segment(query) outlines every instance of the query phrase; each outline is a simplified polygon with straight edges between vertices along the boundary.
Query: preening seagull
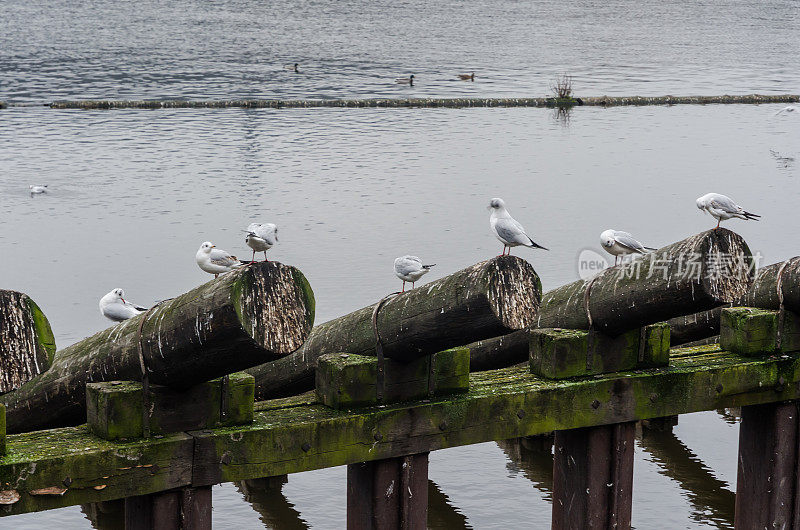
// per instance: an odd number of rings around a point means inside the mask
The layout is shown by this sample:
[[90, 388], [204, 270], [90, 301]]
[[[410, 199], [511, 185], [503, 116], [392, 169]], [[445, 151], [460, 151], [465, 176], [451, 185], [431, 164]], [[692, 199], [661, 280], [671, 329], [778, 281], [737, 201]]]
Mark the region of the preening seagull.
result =
[[790, 105], [783, 108], [778, 111], [774, 114], [776, 116], [782, 114], [787, 114], [792, 113], [797, 111], [797, 107], [795, 106]]
[[406, 282], [412, 282], [412, 289], [414, 288], [414, 284], [436, 264], [424, 265], [419, 257], [408, 255], [400, 257], [396, 258], [394, 262], [394, 270], [397, 277], [403, 280], [403, 287], [401, 292], [404, 292]]
[[29, 191], [31, 196], [38, 194], [43, 194], [47, 192], [47, 185], [30, 185], [29, 187]]
[[735, 217], [746, 220], [759, 220], [760, 215], [752, 213], [746, 211], [729, 197], [721, 194], [713, 193], [709, 193], [696, 199], [696, 204], [699, 209], [709, 214], [718, 220], [717, 229], [718, 229], [721, 221], [730, 219]]
[[490, 226], [495, 235], [504, 245], [502, 256], [506, 254], [506, 247], [510, 256], [511, 248], [520, 245], [532, 248], [548, 249], [534, 242], [527, 234], [524, 228], [520, 223], [513, 219], [506, 208], [503, 200], [499, 198], [493, 198], [490, 202], [489, 207], [492, 211], [490, 218]]
[[196, 261], [199, 267], [204, 271], [215, 275], [215, 279], [220, 274], [228, 272], [243, 265], [236, 257], [223, 250], [217, 248], [210, 242], [204, 242], [200, 247], [196, 254]]
[[147, 308], [127, 302], [124, 298], [124, 291], [120, 288], [116, 288], [111, 291], [102, 297], [99, 302], [99, 306], [101, 314], [112, 321], [119, 322], [126, 320], [145, 312]]
[[266, 251], [268, 250], [278, 242], [277, 232], [278, 230], [276, 225], [272, 223], [267, 223], [263, 224], [257, 223], [252, 223], [246, 228], [247, 235], [245, 241], [248, 246], [253, 250], [253, 255], [250, 263], [255, 263], [255, 252], [264, 252], [265, 261], [268, 261]]
[[608, 229], [601, 233], [600, 240], [603, 247], [608, 253], [615, 256], [615, 266], [619, 257], [629, 254], [643, 254], [656, 249], [646, 247], [627, 232]]

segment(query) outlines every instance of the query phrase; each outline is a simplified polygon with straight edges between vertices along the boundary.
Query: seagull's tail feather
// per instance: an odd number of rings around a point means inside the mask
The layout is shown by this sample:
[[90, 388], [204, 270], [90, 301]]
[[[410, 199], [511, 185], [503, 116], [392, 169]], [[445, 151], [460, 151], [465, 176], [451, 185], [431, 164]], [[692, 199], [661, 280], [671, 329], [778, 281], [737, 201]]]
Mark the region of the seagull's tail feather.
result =
[[643, 246], [644, 249], [648, 251], [654, 251], [658, 250], [658, 249], [650, 247]]
[[536, 248], [545, 250], [549, 250], [549, 249], [534, 242], [530, 237], [526, 235], [530, 241], [530, 245], [525, 245], [531, 248]]
[[134, 305], [133, 308], [139, 311], [147, 311], [150, 309], [148, 308], [136, 305]]
[[760, 215], [748, 212], [747, 213], [745, 210], [744, 215], [747, 220], [760, 220], [758, 219], [762, 216]]
[[437, 265], [435, 264], [431, 264], [427, 265], [422, 265], [423, 269], [424, 269], [428, 270]]

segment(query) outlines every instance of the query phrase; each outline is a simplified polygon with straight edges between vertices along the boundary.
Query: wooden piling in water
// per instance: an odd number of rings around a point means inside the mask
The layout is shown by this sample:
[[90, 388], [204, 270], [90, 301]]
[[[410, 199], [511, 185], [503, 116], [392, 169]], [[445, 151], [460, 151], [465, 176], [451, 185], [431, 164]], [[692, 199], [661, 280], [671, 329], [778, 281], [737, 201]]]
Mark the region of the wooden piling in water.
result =
[[186, 488], [140, 496], [126, 498], [124, 502], [124, 516], [125, 530], [212, 530], [212, 494], [210, 486], [193, 488]]

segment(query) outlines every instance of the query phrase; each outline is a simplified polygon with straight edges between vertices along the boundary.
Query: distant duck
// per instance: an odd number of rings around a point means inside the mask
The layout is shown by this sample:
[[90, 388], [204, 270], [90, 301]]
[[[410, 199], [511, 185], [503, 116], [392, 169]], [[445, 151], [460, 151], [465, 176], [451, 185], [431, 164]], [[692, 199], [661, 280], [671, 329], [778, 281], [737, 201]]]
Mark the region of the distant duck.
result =
[[202, 244], [196, 254], [196, 262], [201, 269], [206, 272], [215, 275], [215, 279], [220, 274], [228, 272], [243, 265], [236, 257], [223, 250], [217, 248], [212, 243], [207, 241]]
[[414, 86], [414, 81], [415, 77], [413, 74], [408, 77], [404, 78], [396, 78], [395, 81], [396, 84], [405, 84], [410, 86]]
[[29, 187], [29, 191], [31, 196], [39, 194], [43, 194], [47, 192], [47, 185], [30, 185]]
[[299, 68], [298, 70], [299, 64], [300, 63], [295, 63], [292, 65], [286, 65], [285, 64], [284, 69], [289, 70], [295, 73], [299, 73]]
[[412, 282], [412, 289], [417, 281], [432, 268], [436, 264], [424, 265], [419, 257], [408, 255], [396, 258], [394, 262], [394, 270], [397, 277], [404, 281], [401, 293], [405, 291], [405, 282]]
[[147, 311], [147, 308], [136, 305], [126, 301], [124, 298], [124, 291], [117, 287], [102, 297], [99, 302], [99, 307], [102, 315], [111, 320], [117, 322], [121, 322]]
[[458, 78], [461, 80], [466, 81], [474, 81], [475, 77], [474, 71], [470, 74], [458, 74]]
[[278, 230], [276, 225], [272, 223], [267, 223], [263, 224], [257, 223], [252, 223], [246, 228], [247, 235], [245, 241], [248, 246], [253, 250], [253, 255], [250, 263], [255, 263], [255, 252], [264, 252], [265, 261], [268, 261], [266, 251], [268, 250], [278, 242], [277, 232]]

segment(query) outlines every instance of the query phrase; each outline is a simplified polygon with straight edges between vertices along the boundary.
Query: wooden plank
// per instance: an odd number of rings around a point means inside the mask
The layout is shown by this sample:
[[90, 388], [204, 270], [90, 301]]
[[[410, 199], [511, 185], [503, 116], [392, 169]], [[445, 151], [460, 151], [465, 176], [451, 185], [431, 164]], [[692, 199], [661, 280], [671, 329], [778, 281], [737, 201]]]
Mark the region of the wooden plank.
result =
[[184, 488], [181, 493], [181, 528], [192, 530], [211, 530], [212, 526], [212, 490], [210, 485], [205, 487], [191, 488]]
[[577, 528], [601, 529], [610, 528], [630, 528], [631, 518], [635, 421], [626, 423], [555, 432], [554, 445], [553, 482], [553, 507], [552, 528], [559, 530]]
[[152, 508], [152, 502], [149, 495], [125, 497], [124, 501], [124, 522], [125, 530], [149, 530], [153, 529]]
[[757, 528], [796, 528], [800, 520], [794, 520], [798, 493], [796, 479], [798, 468], [798, 425], [798, 403], [793, 401], [785, 403], [774, 403], [742, 407], [742, 419], [740, 427], [735, 516], [735, 528], [741, 530]]
[[182, 528], [180, 515], [181, 513], [181, 491], [174, 490], [161, 493], [154, 494], [147, 496], [150, 500], [150, 505], [149, 507], [152, 511], [152, 528], [160, 530], [178, 530]]

